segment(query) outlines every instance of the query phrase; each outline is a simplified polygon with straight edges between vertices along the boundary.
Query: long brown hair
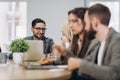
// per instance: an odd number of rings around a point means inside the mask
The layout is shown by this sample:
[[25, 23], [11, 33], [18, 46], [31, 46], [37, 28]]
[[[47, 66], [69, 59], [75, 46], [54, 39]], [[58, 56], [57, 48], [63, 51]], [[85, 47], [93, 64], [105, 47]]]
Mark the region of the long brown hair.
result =
[[79, 35], [73, 35], [73, 37], [71, 45], [71, 50], [75, 56], [76, 54], [77, 56], [78, 47], [78, 43]]
[[[80, 51], [78, 55], [77, 54], [77, 53], [79, 49], [78, 48], [78, 44], [79, 34], [75, 35], [73, 35], [73, 37], [71, 45], [71, 50], [73, 53], [75, 55], [81, 58], [84, 58], [89, 45], [91, 41], [87, 38], [87, 34], [85, 30], [84, 32], [84, 28], [82, 31], [83, 35], [83, 40], [81, 44], [81, 46], [82, 46]], [[71, 13], [75, 15], [82, 20], [83, 26], [84, 27], [85, 27], [84, 24], [84, 16], [87, 9], [88, 8], [84, 8], [80, 7], [81, 8], [76, 8], [68, 12], [68, 15], [72, 14]], [[81, 35], [81, 34], [80, 33], [80, 35]]]
[[82, 46], [80, 51], [78, 55], [78, 57], [83, 58], [85, 57], [87, 50], [91, 42], [92, 41], [87, 38], [87, 33], [88, 32], [84, 31], [83, 38]]

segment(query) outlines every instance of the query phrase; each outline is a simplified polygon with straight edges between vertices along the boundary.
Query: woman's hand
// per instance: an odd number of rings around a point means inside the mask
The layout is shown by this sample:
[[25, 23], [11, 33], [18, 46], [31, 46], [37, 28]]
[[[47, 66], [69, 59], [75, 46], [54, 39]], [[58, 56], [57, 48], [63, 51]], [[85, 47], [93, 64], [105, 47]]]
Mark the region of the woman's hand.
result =
[[45, 56], [41, 58], [39, 62], [41, 63], [39, 64], [53, 64], [53, 61], [51, 57], [53, 55], [50, 54], [49, 54], [45, 55]]
[[67, 52], [67, 50], [64, 45], [53, 45], [53, 55], [58, 57], [62, 56], [66, 56]]

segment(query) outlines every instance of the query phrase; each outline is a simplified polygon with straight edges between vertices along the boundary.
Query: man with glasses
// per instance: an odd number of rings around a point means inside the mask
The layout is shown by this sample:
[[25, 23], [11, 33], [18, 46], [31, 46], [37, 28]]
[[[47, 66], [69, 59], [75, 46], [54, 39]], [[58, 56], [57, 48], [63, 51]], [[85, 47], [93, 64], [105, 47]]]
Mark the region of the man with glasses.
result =
[[43, 19], [37, 18], [33, 20], [32, 23], [31, 31], [33, 32], [33, 36], [29, 36], [24, 39], [29, 40], [43, 40], [44, 48], [44, 54], [47, 54], [52, 52], [52, 46], [54, 43], [53, 39], [46, 37], [45, 38], [46, 25], [45, 21], [41, 20]]

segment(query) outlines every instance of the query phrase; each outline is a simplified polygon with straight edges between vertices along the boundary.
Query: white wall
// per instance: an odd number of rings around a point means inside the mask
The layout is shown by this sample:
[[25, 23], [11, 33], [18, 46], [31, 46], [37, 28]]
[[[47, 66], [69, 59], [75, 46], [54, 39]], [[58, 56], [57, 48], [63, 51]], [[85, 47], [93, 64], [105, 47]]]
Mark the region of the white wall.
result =
[[[46, 36], [50, 37], [54, 39], [55, 43], [59, 43], [57, 44], [61, 43], [60, 36], [61, 38], [61, 26], [65, 18], [67, 18], [68, 14], [67, 16], [68, 11], [76, 7], [81, 7], [88, 6], [88, 2], [95, 1], [99, 1], [97, 0], [0, 0], [1, 1], [23, 1], [27, 2], [27, 29], [26, 33], [27, 31], [27, 36], [32, 35], [30, 28], [31, 28], [31, 23], [34, 18], [43, 18], [41, 19], [45, 20], [46, 24], [47, 24], [47, 28], [48, 28], [46, 32]], [[105, 1], [103, 0], [98, 0], [101, 1]], [[120, 0], [116, 0], [114, 1], [118, 1]], [[113, 0], [109, 0], [111, 1]]]
[[57, 44], [61, 43], [61, 39], [60, 41], [61, 35], [61, 26], [64, 20], [65, 19], [66, 19], [68, 15], [67, 16], [68, 11], [76, 7], [79, 7], [84, 6], [84, 0], [0, 0], [1, 2], [4, 1], [2, 2], [10, 1], [8, 2], [17, 1], [23, 1], [27, 2], [27, 36], [28, 36], [32, 35], [31, 31], [30, 27], [31, 29], [31, 23], [34, 18], [41, 18], [46, 21], [47, 27], [46, 36], [50, 37], [54, 39], [55, 43], [59, 43]]
[[[86, 0], [86, 6], [90, 6], [96, 4], [96, 3], [100, 3], [108, 7], [111, 13], [110, 24], [109, 22], [109, 27], [113, 27], [117, 32], [120, 32], [120, 13], [119, 15], [120, 11], [120, 1], [118, 0], [105, 0], [107, 1], [101, 0]], [[111, 5], [112, 5], [112, 6], [111, 7]], [[114, 11], [113, 12], [113, 10], [114, 10]]]
[[[5, 13], [6, 13], [6, 9], [7, 9], [7, 3], [0, 3], [0, 23], [1, 25], [0, 25], [0, 44], [6, 43], [8, 39], [8, 36], [7, 33], [8, 33], [8, 28], [3, 26], [7, 26], [7, 23], [6, 23], [6, 17], [5, 16], [6, 15]], [[2, 9], [4, 7], [4, 9]], [[5, 9], [5, 10], [4, 9]]]
[[47, 26], [46, 36], [50, 37], [54, 39], [55, 43], [59, 43], [57, 44], [61, 43], [61, 39], [60, 41], [61, 35], [61, 26], [65, 18], [67, 18], [68, 14], [67, 16], [68, 11], [76, 7], [79, 7], [84, 6], [84, 0], [30, 0], [28, 1], [27, 2], [28, 5], [27, 10], [28, 8], [27, 15], [28, 16], [27, 20], [28, 18], [27, 22], [28, 26], [26, 27], [28, 27], [27, 32], [27, 37], [28, 35], [32, 35], [32, 34], [30, 30], [31, 26], [31, 23], [34, 18], [42, 18], [44, 21], [45, 19], [45, 21], [47, 25], [46, 28]]

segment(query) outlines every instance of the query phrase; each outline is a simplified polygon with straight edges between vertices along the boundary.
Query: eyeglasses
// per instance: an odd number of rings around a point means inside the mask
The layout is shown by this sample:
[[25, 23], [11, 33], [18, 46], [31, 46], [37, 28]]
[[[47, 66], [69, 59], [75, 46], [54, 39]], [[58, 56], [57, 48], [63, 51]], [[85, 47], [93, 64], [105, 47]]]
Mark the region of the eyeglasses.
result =
[[47, 29], [45, 28], [41, 28], [37, 27], [39, 28], [35, 28], [33, 29], [45, 31]]

